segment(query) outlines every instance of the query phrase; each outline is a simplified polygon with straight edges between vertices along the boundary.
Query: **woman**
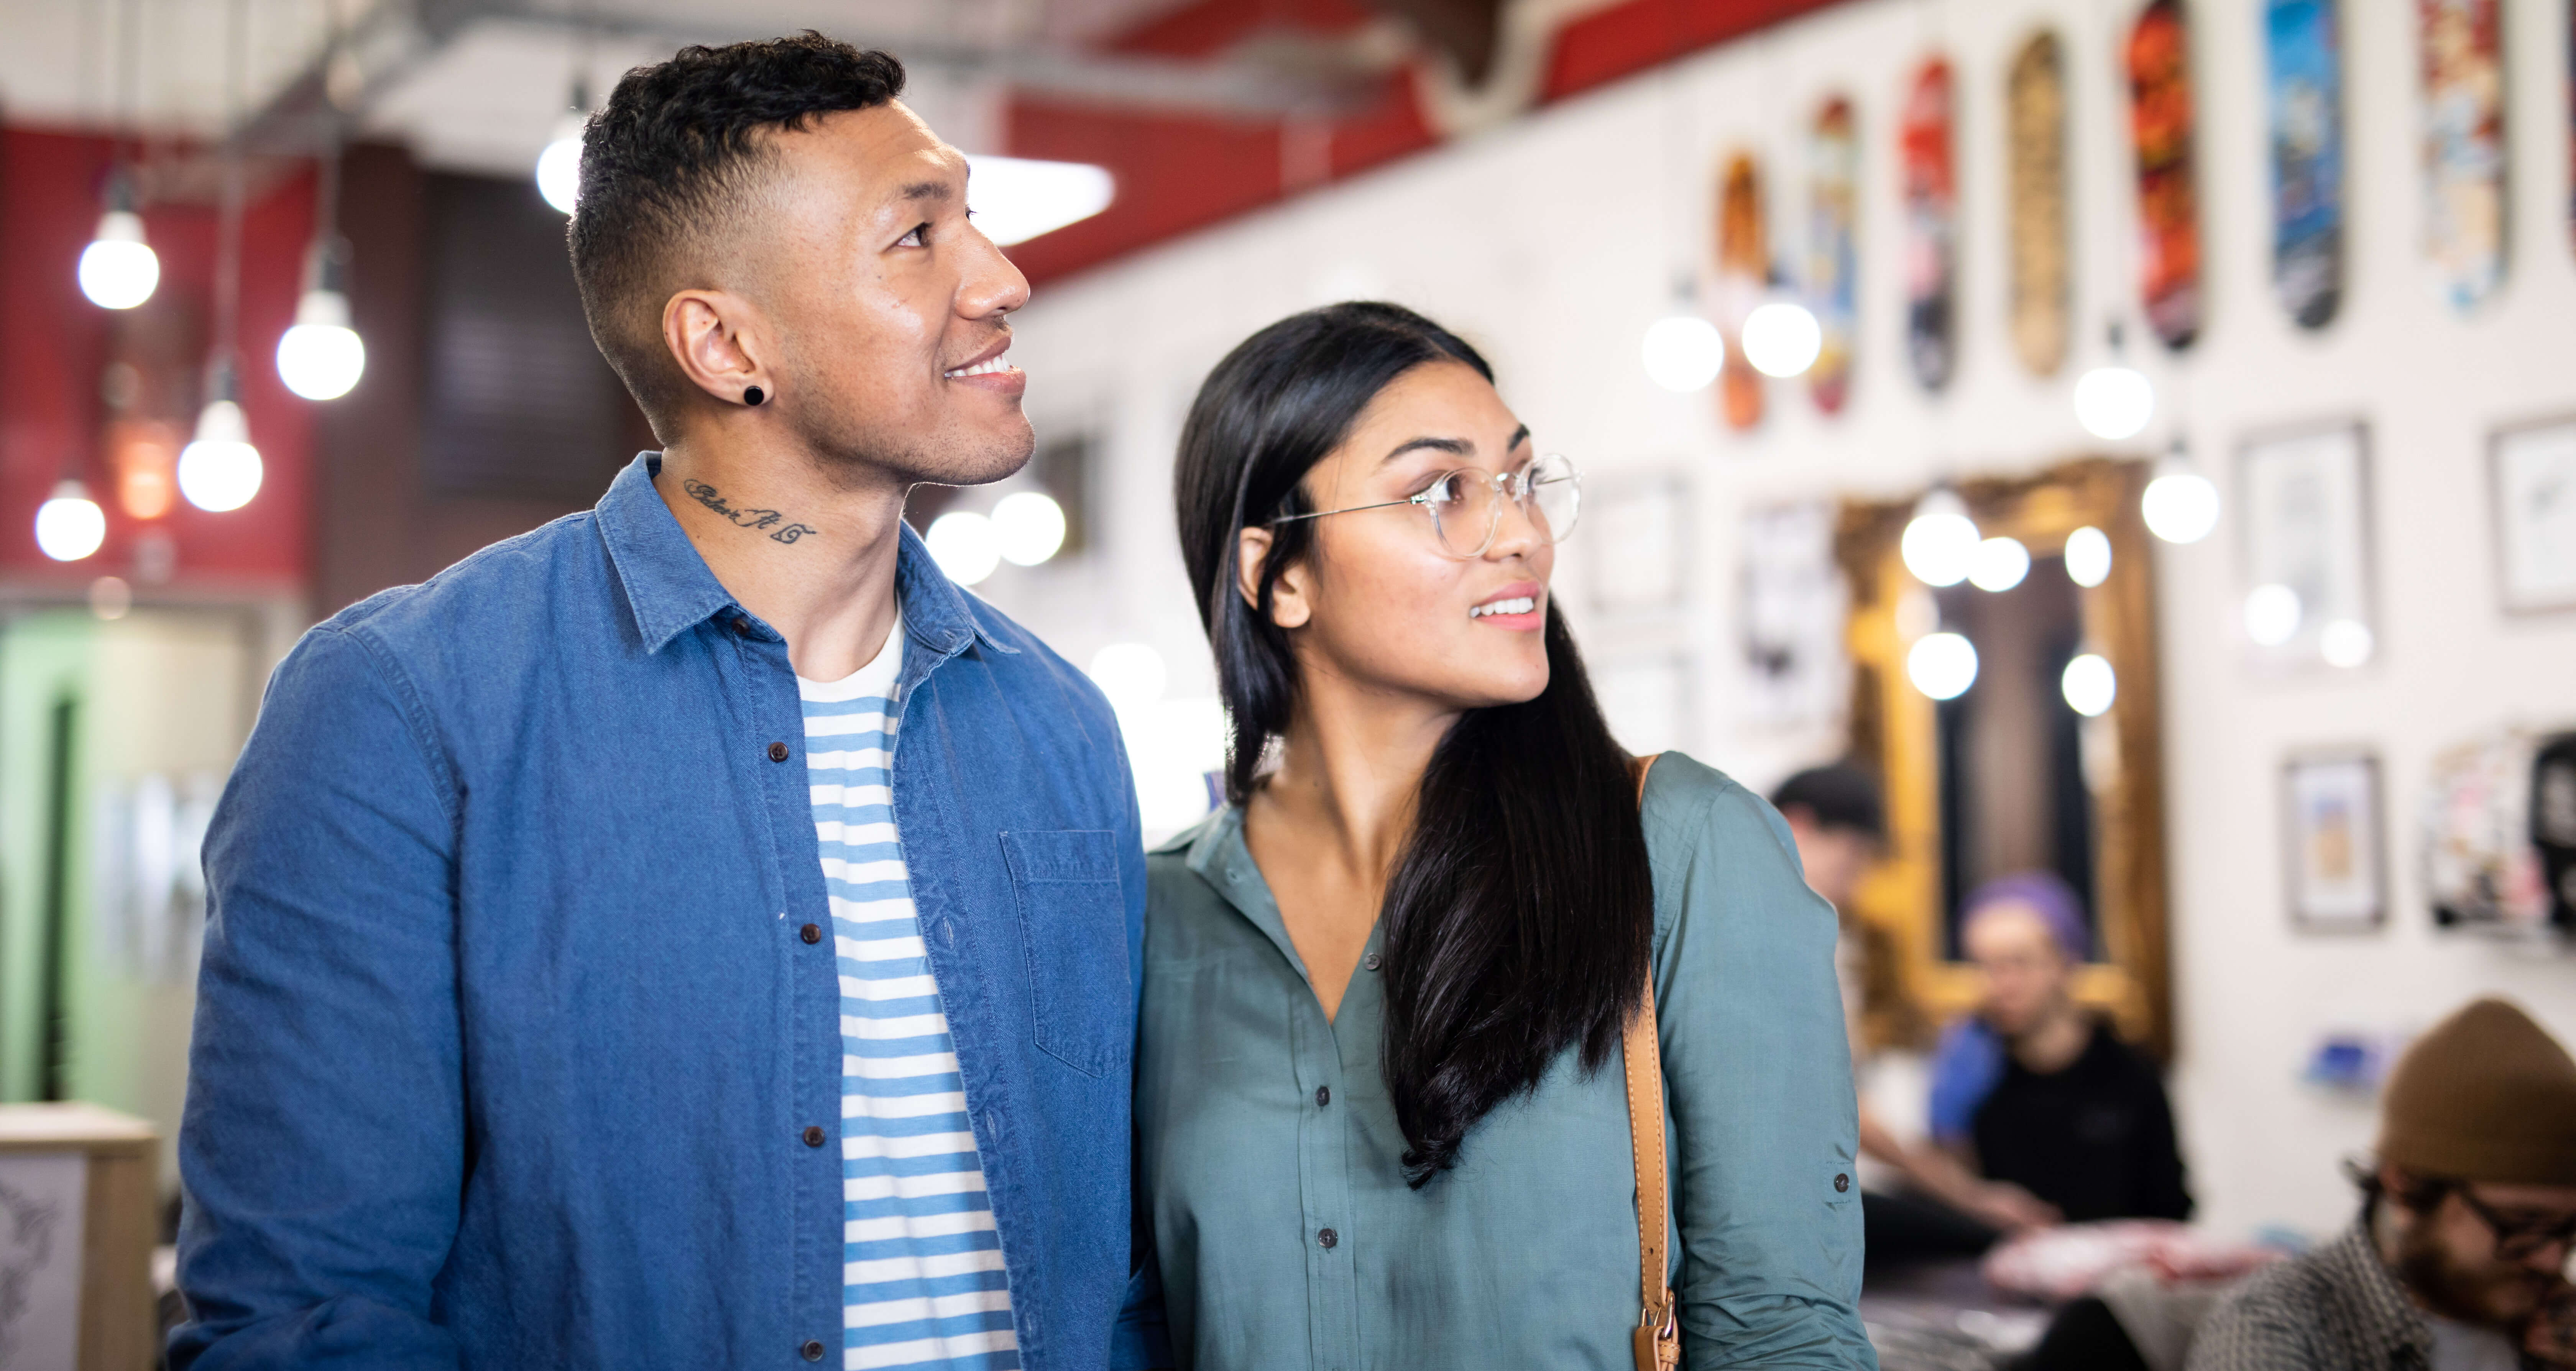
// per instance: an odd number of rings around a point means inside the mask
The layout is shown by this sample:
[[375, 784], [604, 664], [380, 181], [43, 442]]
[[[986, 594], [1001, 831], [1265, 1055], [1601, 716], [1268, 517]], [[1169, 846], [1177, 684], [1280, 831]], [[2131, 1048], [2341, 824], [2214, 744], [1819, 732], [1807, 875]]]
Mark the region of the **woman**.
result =
[[1668, 1099], [1678, 1321], [1688, 1366], [1873, 1366], [1854, 1308], [1861, 1261], [1853, 1096], [1832, 964], [1835, 917], [1804, 885], [1778, 818], [1735, 783], [1680, 755], [1654, 765], [1640, 811], [1629, 760], [1609, 735], [1548, 590], [1556, 538], [1572, 526], [1576, 480], [1562, 458], [1539, 457], [1473, 348], [1426, 319], [1390, 304], [1340, 304], [1282, 320], [1236, 348], [1202, 387], [1180, 443], [1179, 527], [1235, 729], [1224, 809], [1151, 857], [1136, 1102], [1140, 1199], [1177, 1365], [1200, 1368], [1624, 1367], [1641, 1311], [1637, 1198], [1619, 1036], [1652, 975]]

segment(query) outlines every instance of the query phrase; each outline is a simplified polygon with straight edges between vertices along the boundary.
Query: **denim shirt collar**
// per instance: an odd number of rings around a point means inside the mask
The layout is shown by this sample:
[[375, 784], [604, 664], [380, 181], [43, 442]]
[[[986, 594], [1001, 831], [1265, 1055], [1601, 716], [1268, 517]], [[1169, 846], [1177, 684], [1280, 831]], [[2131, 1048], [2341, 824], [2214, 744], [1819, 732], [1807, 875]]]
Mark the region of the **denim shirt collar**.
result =
[[[727, 610], [745, 614], [770, 638], [779, 635], [745, 611], [707, 566], [653, 485], [661, 465], [661, 452], [645, 451], [619, 473], [596, 508], [597, 523], [647, 653], [657, 653], [684, 632]], [[916, 532], [900, 524], [896, 592], [903, 622], [911, 637], [930, 653], [919, 666], [907, 664], [902, 685], [909, 686], [932, 667], [978, 641], [999, 653], [1015, 655], [1018, 650], [998, 640], [975, 614], [965, 592], [940, 571]]]

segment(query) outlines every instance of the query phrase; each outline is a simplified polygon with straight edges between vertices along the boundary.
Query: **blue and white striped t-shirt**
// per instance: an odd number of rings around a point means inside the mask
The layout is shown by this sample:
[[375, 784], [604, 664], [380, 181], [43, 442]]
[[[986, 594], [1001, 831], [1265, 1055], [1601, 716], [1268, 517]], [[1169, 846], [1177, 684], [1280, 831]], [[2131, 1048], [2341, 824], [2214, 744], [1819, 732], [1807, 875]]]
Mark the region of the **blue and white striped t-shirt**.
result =
[[923, 945], [891, 804], [891, 766], [900, 713], [894, 701], [905, 631], [899, 621], [875, 660], [838, 683], [798, 680], [805, 723], [811, 800], [831, 911], [842, 998], [845, 1315], [845, 1368], [1017, 1368], [1019, 1363], [1002, 1256], [970, 1125], [953, 1041]]

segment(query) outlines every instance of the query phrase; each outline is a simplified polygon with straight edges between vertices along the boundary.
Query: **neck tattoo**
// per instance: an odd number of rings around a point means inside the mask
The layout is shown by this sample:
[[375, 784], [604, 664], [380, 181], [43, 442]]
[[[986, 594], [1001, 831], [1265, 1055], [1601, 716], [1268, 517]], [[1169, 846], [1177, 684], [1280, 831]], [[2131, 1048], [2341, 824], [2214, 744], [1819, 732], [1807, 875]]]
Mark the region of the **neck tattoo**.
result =
[[691, 479], [683, 482], [684, 492], [701, 505], [738, 527], [766, 532], [772, 541], [791, 545], [818, 530], [801, 523], [789, 521], [776, 509], [738, 508], [728, 503], [715, 488], [704, 482]]

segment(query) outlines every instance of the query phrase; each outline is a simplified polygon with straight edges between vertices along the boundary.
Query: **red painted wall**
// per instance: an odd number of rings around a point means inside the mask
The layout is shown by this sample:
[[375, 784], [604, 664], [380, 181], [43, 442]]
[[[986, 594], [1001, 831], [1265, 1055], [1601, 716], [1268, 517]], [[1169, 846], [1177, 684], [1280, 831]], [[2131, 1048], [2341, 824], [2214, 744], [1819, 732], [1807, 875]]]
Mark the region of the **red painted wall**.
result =
[[[1285, 185], [1280, 123], [1146, 113], [1020, 96], [1009, 102], [1004, 137], [1013, 155], [1096, 163], [1118, 177], [1118, 200], [1098, 216], [1014, 247], [1009, 253], [1031, 280], [1041, 284], [1285, 198], [1308, 187]], [[1554, 36], [1538, 103], [1550, 104], [1824, 5], [1832, 0], [1624, 0], [1571, 21]], [[1213, 56], [1270, 28], [1336, 35], [1367, 21], [1373, 12], [1359, 0], [1200, 0], [1157, 18], [1108, 46], [1116, 50], [1186, 58]], [[1337, 179], [1428, 149], [1437, 141], [1417, 106], [1409, 73], [1398, 71], [1373, 106], [1327, 127], [1329, 179]]]
[[[140, 525], [118, 508], [101, 436], [107, 413], [100, 382], [111, 355], [111, 314], [82, 297], [75, 276], [77, 260], [95, 228], [111, 144], [93, 136], [0, 127], [0, 578], [78, 584], [105, 573], [134, 577], [133, 547]], [[308, 168], [286, 178], [249, 206], [245, 222], [239, 339], [243, 403], [266, 468], [263, 486], [253, 502], [238, 511], [207, 514], [179, 500], [159, 521], [177, 545], [175, 585], [289, 587], [307, 579], [311, 404], [286, 391], [274, 368], [275, 343], [292, 321], [312, 224], [313, 181]], [[217, 214], [210, 205], [156, 205], [144, 210], [147, 235], [163, 270], [155, 299], [178, 292], [201, 321], [212, 319]], [[89, 559], [64, 565], [44, 558], [32, 538], [34, 514], [70, 459], [108, 512], [107, 544]]]

